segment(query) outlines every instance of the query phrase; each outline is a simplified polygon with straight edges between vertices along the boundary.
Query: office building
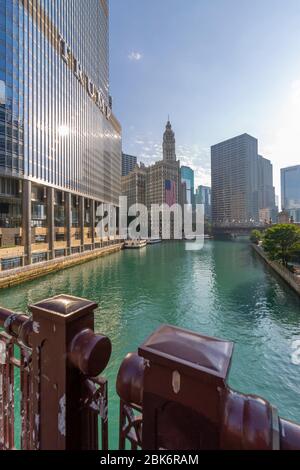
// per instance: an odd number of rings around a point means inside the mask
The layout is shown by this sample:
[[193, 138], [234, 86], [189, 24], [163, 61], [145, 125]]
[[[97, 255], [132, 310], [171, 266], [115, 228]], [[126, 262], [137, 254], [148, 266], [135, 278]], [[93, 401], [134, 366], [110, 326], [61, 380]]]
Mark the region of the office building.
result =
[[273, 166], [271, 162], [267, 159], [259, 155], [258, 158], [258, 198], [259, 210], [269, 209], [270, 211], [274, 211], [276, 204], [275, 192], [275, 188], [273, 184]]
[[258, 155], [258, 140], [248, 134], [244, 134], [213, 146], [211, 150], [212, 176], [212, 217], [214, 225], [233, 224], [251, 224], [259, 222], [259, 211], [263, 209], [275, 209], [275, 191], [273, 185], [273, 170], [270, 161]]
[[122, 176], [126, 176], [131, 172], [132, 172], [137, 164], [137, 157], [135, 156], [130, 155], [122, 153]]
[[0, 256], [1, 270], [43, 261], [95, 248], [99, 245], [94, 229], [97, 209], [101, 203], [108, 203], [118, 206], [121, 189], [121, 127], [112, 112], [109, 91], [109, 31], [109, 12], [107, 0], [90, 0], [30, 1], [0, 0], [0, 235], [1, 243]]
[[153, 204], [167, 204], [171, 206], [180, 202], [180, 191], [181, 187], [180, 174], [180, 163], [177, 159], [176, 154], [175, 136], [170, 122], [168, 120], [163, 138], [163, 160], [158, 162], [147, 168], [146, 185], [146, 202], [149, 210]]
[[289, 167], [281, 170], [281, 182], [282, 204], [282, 209], [288, 212], [289, 216], [293, 218], [294, 222], [300, 223], [300, 165]]
[[146, 205], [146, 168], [142, 163], [140, 166], [136, 165], [134, 169], [126, 176], [122, 176], [121, 182], [122, 190], [122, 196], [127, 197], [127, 204], [129, 208], [135, 204], [141, 204]]
[[200, 204], [204, 205], [204, 211], [205, 219], [209, 221], [211, 220], [211, 215], [212, 210], [211, 201], [211, 188], [209, 187], [200, 185], [197, 189], [195, 198], [196, 200], [196, 204]]
[[184, 204], [194, 204], [195, 202], [195, 197], [194, 199], [195, 193], [195, 176], [194, 172], [191, 168], [186, 166], [182, 166], [181, 169], [181, 180], [183, 191], [183, 200]]

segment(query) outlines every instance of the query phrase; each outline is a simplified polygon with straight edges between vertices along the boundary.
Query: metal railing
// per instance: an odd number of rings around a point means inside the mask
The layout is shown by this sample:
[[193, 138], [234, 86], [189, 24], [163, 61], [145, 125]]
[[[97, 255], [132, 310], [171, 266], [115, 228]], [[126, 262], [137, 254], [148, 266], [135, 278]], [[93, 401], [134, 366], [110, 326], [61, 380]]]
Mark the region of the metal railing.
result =
[[[207, 337], [164, 324], [139, 348], [138, 353], [129, 354], [122, 363], [117, 378], [117, 392], [120, 398], [119, 448], [124, 451], [129, 443], [132, 450], [200, 450], [204, 449], [237, 450], [300, 450], [300, 426], [279, 417], [276, 408], [261, 398], [236, 392], [228, 386], [227, 380], [233, 353], [233, 344], [227, 341]], [[61, 295], [30, 306], [31, 316], [0, 309], [0, 325], [3, 329], [0, 333], [0, 450], [109, 450], [107, 380], [100, 375], [110, 361], [111, 345], [109, 338], [94, 333], [94, 312], [97, 306], [94, 302], [65, 295]]]
[[[108, 405], [107, 380], [98, 376], [105, 368], [111, 355], [111, 344], [108, 338], [94, 333], [94, 310], [97, 305], [91, 302], [68, 296], [59, 296], [30, 307], [32, 313], [32, 317], [0, 309], [0, 389], [0, 450], [12, 450], [18, 448], [24, 450], [87, 450], [108, 449]], [[98, 442], [101, 433], [101, 446]]]

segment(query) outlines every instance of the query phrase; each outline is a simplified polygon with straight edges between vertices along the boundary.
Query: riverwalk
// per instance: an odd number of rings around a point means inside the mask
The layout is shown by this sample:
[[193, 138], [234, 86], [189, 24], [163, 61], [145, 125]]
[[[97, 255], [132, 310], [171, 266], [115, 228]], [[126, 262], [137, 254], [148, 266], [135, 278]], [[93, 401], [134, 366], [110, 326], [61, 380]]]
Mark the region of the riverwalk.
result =
[[254, 244], [252, 244], [252, 246], [256, 253], [258, 253], [261, 258], [295, 291], [300, 297], [300, 276], [296, 275], [289, 271], [286, 267], [275, 261], [270, 260], [267, 255], [261, 247]]
[[0, 273], [0, 289], [11, 287], [36, 279], [40, 277], [76, 266], [88, 262], [100, 257], [106, 256], [121, 250], [124, 244], [118, 241], [106, 245], [107, 246], [94, 250], [68, 256], [28, 266], [23, 267]]

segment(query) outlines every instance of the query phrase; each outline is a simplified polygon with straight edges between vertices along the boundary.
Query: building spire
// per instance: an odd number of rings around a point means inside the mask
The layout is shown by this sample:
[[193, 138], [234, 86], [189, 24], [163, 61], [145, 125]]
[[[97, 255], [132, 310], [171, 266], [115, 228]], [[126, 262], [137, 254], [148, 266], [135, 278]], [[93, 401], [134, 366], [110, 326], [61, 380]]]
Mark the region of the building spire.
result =
[[176, 162], [176, 156], [175, 139], [175, 135], [170, 122], [170, 117], [168, 114], [168, 120], [165, 131], [163, 141], [163, 160], [166, 161], [172, 162]]

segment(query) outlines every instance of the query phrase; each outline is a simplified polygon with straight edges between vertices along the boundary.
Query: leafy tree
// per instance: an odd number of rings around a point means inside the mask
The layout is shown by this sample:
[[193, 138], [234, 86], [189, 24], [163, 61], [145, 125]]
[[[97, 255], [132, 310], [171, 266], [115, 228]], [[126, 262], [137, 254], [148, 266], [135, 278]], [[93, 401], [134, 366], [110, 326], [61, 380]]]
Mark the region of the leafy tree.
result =
[[297, 226], [290, 224], [278, 224], [266, 230], [264, 237], [263, 244], [263, 248], [269, 255], [272, 260], [280, 260], [286, 267], [293, 254], [300, 250], [300, 230]]
[[212, 235], [212, 224], [207, 220], [205, 220], [205, 224], [204, 228], [205, 234], [210, 235]]
[[251, 242], [257, 244], [261, 241], [263, 237], [262, 233], [258, 230], [253, 230], [251, 233], [250, 238]]

